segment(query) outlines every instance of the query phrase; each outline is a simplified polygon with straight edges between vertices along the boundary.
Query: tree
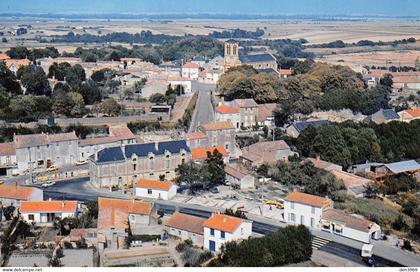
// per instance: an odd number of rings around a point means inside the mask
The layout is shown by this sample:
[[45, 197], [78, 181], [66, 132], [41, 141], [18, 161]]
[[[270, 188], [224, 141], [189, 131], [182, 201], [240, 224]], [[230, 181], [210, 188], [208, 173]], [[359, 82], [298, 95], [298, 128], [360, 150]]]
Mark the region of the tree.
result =
[[73, 101], [68, 94], [62, 91], [60, 91], [53, 94], [53, 104], [52, 106], [53, 112], [57, 115], [71, 116], [71, 111], [74, 106], [74, 102]]
[[371, 182], [365, 185], [364, 184], [365, 192], [365, 196], [368, 198], [375, 198], [379, 195], [380, 191], [379, 185], [376, 183]]
[[26, 94], [41, 95], [49, 95], [51, 92], [51, 88], [49, 84], [48, 79], [45, 73], [41, 67], [29, 65], [19, 69], [18, 74], [20, 74], [21, 83], [26, 89]]
[[4, 89], [4, 91], [10, 94], [17, 95], [22, 93], [22, 91], [19, 82], [18, 82], [16, 77], [4, 64], [0, 64], [0, 84]]
[[380, 84], [389, 88], [392, 88], [393, 84], [393, 76], [390, 74], [385, 74], [383, 78], [381, 79], [380, 80]]
[[86, 80], [88, 81], [82, 83], [79, 89], [77, 90], [83, 97], [85, 104], [90, 105], [91, 105], [102, 100], [102, 95], [100, 90], [97, 84], [92, 80]]
[[5, 53], [12, 59], [24, 59], [28, 57], [29, 57], [29, 50], [25, 47], [12, 47]]
[[66, 77], [67, 72], [71, 67], [71, 65], [67, 62], [57, 63], [55, 62], [49, 67], [48, 78], [54, 78], [59, 81], [64, 81]]
[[160, 104], [165, 103], [166, 100], [164, 95], [163, 95], [159, 93], [154, 93], [156, 94], [151, 95], [149, 99], [149, 102], [157, 104]]
[[119, 115], [121, 110], [121, 106], [112, 98], [107, 98], [109, 99], [104, 100], [101, 105], [100, 108], [100, 112], [106, 114], [110, 116], [117, 116]]
[[225, 178], [226, 174], [224, 168], [225, 170], [225, 165], [223, 159], [223, 155], [216, 149], [215, 149], [212, 154], [209, 150], [207, 153], [207, 157], [204, 164], [205, 168], [206, 169], [209, 176], [208, 178], [211, 185], [217, 185], [224, 184], [225, 182]]

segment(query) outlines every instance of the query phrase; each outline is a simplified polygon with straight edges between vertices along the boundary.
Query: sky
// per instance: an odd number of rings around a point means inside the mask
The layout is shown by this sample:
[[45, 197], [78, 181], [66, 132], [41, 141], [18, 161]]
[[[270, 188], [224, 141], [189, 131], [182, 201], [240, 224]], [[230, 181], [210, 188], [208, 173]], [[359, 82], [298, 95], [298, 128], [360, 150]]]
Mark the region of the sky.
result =
[[77, 13], [93, 14], [98, 13], [127, 13], [131, 14], [166, 13], [209, 13], [232, 14], [264, 14], [287, 15], [369, 15], [392, 16], [420, 16], [420, 0], [0, 0], [0, 13], [13, 13], [17, 12], [26, 13], [56, 13], [60, 14]]

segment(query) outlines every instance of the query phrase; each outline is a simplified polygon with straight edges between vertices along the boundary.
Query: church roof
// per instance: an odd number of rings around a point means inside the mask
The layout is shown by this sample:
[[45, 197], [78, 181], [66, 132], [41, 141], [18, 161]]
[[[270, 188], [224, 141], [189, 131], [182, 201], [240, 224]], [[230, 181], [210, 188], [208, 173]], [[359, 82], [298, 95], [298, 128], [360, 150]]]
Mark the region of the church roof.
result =
[[276, 58], [272, 55], [268, 53], [263, 53], [265, 54], [246, 55], [240, 55], [240, 61], [245, 64], [248, 63], [265, 62], [276, 61]]

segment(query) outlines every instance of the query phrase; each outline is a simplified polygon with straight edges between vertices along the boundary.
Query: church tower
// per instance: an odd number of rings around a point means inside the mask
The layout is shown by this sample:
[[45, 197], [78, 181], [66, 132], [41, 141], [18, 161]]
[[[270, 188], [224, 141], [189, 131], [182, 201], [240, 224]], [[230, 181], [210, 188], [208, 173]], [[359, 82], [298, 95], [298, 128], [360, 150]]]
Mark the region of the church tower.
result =
[[224, 51], [224, 68], [226, 72], [229, 68], [241, 65], [241, 62], [239, 58], [239, 44], [235, 40], [231, 39], [225, 42]]

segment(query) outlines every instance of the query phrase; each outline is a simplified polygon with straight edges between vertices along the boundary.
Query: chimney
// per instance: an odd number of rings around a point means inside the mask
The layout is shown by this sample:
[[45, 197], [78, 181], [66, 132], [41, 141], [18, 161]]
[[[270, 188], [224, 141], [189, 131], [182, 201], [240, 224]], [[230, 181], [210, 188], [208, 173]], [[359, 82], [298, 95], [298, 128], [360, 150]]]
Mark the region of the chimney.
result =
[[98, 151], [95, 150], [95, 162], [98, 161]]
[[155, 142], [155, 150], [158, 150], [159, 146], [159, 142]]
[[224, 223], [226, 223], [226, 217], [224, 217], [223, 220]]
[[51, 197], [50, 199], [49, 197], [48, 201], [52, 201]]
[[320, 162], [320, 155], [318, 155], [320, 154], [316, 155], [316, 164], [319, 164]]
[[62, 208], [64, 208], [65, 204], [64, 200], [63, 202], [62, 200]]

